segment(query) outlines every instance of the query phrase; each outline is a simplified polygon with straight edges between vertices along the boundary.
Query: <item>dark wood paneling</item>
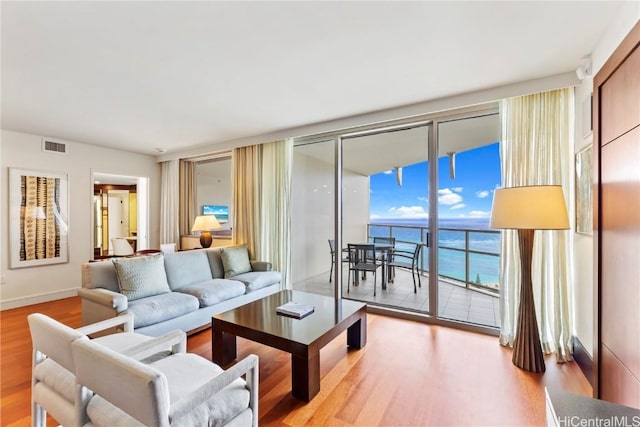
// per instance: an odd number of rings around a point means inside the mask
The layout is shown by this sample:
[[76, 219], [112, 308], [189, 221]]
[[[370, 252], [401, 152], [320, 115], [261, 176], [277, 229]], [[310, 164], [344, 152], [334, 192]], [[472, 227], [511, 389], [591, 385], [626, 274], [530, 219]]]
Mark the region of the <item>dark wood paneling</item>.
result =
[[623, 405], [640, 408], [640, 382], [630, 373], [626, 367], [611, 351], [605, 344], [601, 348], [601, 367], [607, 376], [607, 380], [601, 382], [601, 392], [603, 396], [606, 396], [605, 400], [615, 402]]
[[602, 317], [601, 340], [636, 377], [640, 378], [640, 237], [640, 126], [602, 148], [601, 157], [603, 167], [601, 181], [602, 207], [601, 219], [602, 223], [601, 242], [602, 253], [607, 257], [602, 272], [603, 293], [601, 297]]
[[637, 23], [594, 78], [594, 226], [594, 279], [596, 283], [594, 295], [594, 397], [640, 408], [640, 317], [638, 313], [640, 305], [640, 130], [640, 78], [639, 67], [640, 23]]
[[601, 121], [601, 145], [606, 144], [640, 124], [640, 80], [637, 76], [640, 72], [640, 50], [636, 49], [610, 78], [603, 85], [600, 92], [601, 110], [607, 112], [606, 120]]
[[592, 386], [594, 385], [594, 379], [593, 360], [581, 342], [575, 335], [573, 338], [573, 356], [575, 361], [578, 365], [585, 376], [588, 379]]

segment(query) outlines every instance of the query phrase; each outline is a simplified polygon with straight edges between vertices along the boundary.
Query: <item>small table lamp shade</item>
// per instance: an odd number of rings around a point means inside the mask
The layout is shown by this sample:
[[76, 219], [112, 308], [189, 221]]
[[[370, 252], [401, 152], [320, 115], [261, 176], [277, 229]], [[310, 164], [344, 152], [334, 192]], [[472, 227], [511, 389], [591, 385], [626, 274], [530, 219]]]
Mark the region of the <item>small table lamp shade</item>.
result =
[[513, 364], [525, 370], [535, 372], [545, 372], [544, 357], [541, 346], [534, 304], [531, 272], [534, 230], [560, 230], [569, 228], [569, 221], [563, 193], [561, 186], [546, 185], [548, 186], [532, 186], [516, 187], [499, 189], [495, 191], [491, 215], [490, 228], [517, 229], [520, 253], [521, 278], [520, 301], [517, 330], [514, 343]]
[[207, 248], [211, 246], [213, 240], [211, 235], [210, 230], [222, 228], [214, 215], [203, 215], [201, 216], [197, 216], [192, 228], [192, 232], [201, 231], [200, 242], [203, 248]]

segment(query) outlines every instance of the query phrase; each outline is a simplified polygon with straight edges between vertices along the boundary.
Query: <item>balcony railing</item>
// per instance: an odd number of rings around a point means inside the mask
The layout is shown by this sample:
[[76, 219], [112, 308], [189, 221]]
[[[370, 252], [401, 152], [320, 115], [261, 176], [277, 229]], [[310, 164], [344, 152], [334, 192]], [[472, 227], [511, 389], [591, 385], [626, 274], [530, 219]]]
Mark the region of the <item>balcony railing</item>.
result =
[[[447, 279], [466, 288], [496, 295], [500, 293], [499, 282], [500, 232], [495, 230], [487, 230], [460, 228], [451, 228], [439, 227], [438, 256], [439, 277]], [[426, 246], [429, 236], [427, 227], [392, 224], [368, 224], [368, 238], [377, 237], [395, 237], [396, 247], [401, 248], [405, 245], [410, 245], [418, 243], [425, 244], [420, 261], [420, 268], [423, 273], [428, 271], [428, 252], [434, 242], [429, 242], [430, 247]]]

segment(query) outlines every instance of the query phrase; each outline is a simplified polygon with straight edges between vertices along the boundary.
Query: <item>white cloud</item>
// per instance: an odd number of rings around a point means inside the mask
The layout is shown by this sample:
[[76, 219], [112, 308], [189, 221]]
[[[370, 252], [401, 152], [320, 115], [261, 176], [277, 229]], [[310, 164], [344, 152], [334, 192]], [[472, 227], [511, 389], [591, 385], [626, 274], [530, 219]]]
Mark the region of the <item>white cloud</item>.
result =
[[490, 212], [484, 211], [472, 211], [469, 213], [469, 217], [474, 218], [489, 218], [490, 216]]
[[459, 203], [459, 204], [454, 205], [450, 207], [451, 210], [455, 210], [463, 208], [467, 206], [463, 203]]
[[371, 214], [370, 217], [370, 219], [378, 219], [383, 218], [380, 215], [376, 214]]
[[481, 190], [483, 191], [478, 191], [475, 193], [477, 198], [485, 198], [489, 196], [490, 192], [486, 190]]
[[397, 208], [393, 207], [389, 209], [389, 213], [395, 217], [404, 218], [428, 218], [428, 212], [426, 212], [422, 206], [402, 206]]
[[418, 197], [417, 199], [420, 201], [428, 201], [428, 198], [426, 197]]
[[389, 175], [393, 173], [393, 170], [389, 170], [382, 172], [387, 175]]
[[458, 204], [462, 202], [463, 198], [462, 196], [454, 192], [448, 188], [438, 190], [439, 197], [438, 198], [439, 203], [446, 205], [454, 205]]
[[453, 192], [460, 193], [463, 191], [463, 187], [454, 187], [451, 189]]

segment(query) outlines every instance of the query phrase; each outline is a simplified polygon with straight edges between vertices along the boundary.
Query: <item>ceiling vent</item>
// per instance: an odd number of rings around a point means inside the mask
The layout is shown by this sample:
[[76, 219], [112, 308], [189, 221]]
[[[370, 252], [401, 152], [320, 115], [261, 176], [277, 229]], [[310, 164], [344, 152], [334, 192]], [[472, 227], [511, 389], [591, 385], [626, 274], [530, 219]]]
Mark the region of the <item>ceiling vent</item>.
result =
[[42, 150], [46, 152], [52, 152], [62, 154], [66, 154], [66, 144], [43, 139]]

